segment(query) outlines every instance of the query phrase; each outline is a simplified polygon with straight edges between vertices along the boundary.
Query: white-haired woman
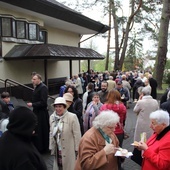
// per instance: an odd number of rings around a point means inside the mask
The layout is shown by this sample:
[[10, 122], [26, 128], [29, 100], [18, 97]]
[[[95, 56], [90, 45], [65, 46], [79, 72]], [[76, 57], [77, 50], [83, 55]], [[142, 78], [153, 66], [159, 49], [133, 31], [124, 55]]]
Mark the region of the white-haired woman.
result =
[[113, 170], [117, 170], [118, 168], [117, 161], [117, 157], [114, 156], [116, 149], [119, 145], [119, 144], [118, 140], [116, 136], [113, 132], [120, 118], [119, 118], [118, 114], [110, 110], [106, 110], [108, 111], [103, 111], [94, 119], [93, 123], [93, 127], [86, 132], [83, 136], [80, 142], [79, 146], [78, 155], [76, 163], [75, 170], [90, 170], [94, 169], [99, 170], [108, 170], [112, 169]]
[[149, 116], [151, 112], [155, 111], [159, 108], [159, 104], [158, 104], [157, 100], [153, 99], [151, 95], [151, 89], [147, 88], [149, 87], [144, 87], [141, 92], [141, 96], [138, 98], [140, 98], [137, 102], [133, 110], [137, 115], [137, 119], [136, 124], [134, 136], [134, 141], [139, 141], [140, 139], [140, 134], [144, 132], [146, 132], [147, 139], [153, 134], [153, 130], [150, 127], [150, 123]]
[[150, 119], [151, 123], [150, 126], [154, 133], [148, 140], [145, 144], [145, 142], [139, 142], [139, 144], [138, 149], [143, 150], [143, 157], [142, 170], [169, 170], [170, 168], [170, 132], [169, 119], [169, 115], [167, 111], [159, 110], [156, 111], [151, 113], [150, 115]]
[[53, 104], [53, 105], [55, 109], [54, 113], [50, 116], [50, 145], [51, 155], [55, 155], [54, 162], [53, 170], [73, 170], [74, 168], [76, 158], [78, 149], [78, 146], [81, 136], [80, 128], [77, 116], [76, 115], [72, 113], [67, 111], [67, 107], [66, 100], [62, 97], [58, 97]]

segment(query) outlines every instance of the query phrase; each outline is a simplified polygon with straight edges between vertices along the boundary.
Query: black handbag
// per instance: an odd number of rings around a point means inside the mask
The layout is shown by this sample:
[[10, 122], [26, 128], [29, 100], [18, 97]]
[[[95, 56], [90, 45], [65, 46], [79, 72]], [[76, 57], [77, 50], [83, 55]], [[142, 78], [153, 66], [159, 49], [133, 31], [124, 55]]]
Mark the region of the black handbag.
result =
[[132, 160], [137, 163], [137, 164], [141, 166], [142, 165], [142, 161], [143, 159], [141, 155], [141, 151], [136, 148], [134, 148], [133, 153], [132, 157], [131, 155], [131, 160]]

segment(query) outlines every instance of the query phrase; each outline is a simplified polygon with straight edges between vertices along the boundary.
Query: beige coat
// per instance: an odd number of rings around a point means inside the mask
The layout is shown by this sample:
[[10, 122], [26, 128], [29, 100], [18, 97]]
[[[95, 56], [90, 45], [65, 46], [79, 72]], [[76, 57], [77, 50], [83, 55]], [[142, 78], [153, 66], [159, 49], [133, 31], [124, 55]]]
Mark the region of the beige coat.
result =
[[[115, 154], [106, 155], [106, 154], [103, 148], [105, 147], [106, 143], [105, 139], [102, 136], [98, 130], [93, 127], [85, 133], [80, 142], [80, 144], [78, 152], [78, 157], [76, 161], [75, 170], [94, 170], [92, 169], [99, 170], [118, 170], [117, 163], [117, 157], [113, 155]], [[111, 138], [112, 138], [112, 142], [117, 148], [119, 145], [119, 143], [117, 138], [114, 133]]]
[[83, 94], [83, 90], [82, 86], [81, 79], [78, 77], [75, 82], [75, 86], [78, 92], [78, 94]]
[[156, 111], [159, 107], [157, 100], [154, 99], [150, 96], [143, 96], [142, 100], [139, 100], [136, 104], [134, 108], [134, 112], [137, 113], [138, 116], [137, 117], [136, 125], [135, 129], [134, 138], [135, 141], [140, 141], [140, 135], [142, 132], [146, 132], [147, 138], [148, 139], [153, 133], [152, 129], [150, 127], [150, 121], [149, 116], [151, 112]]
[[[75, 160], [76, 160], [75, 151], [78, 151], [78, 147], [81, 136], [80, 127], [77, 116], [76, 115], [72, 113], [67, 111], [65, 114], [66, 114], [63, 119], [63, 130], [61, 136], [62, 154], [62, 158], [63, 170], [74, 170]], [[51, 154], [54, 155], [55, 155], [54, 162], [53, 170], [58, 170], [57, 160], [56, 149], [57, 149], [56, 147], [57, 145], [55, 140], [53, 136], [52, 135], [53, 130], [56, 123], [55, 122], [54, 116], [56, 113], [54, 112], [50, 117], [50, 144], [49, 149], [51, 150]]]

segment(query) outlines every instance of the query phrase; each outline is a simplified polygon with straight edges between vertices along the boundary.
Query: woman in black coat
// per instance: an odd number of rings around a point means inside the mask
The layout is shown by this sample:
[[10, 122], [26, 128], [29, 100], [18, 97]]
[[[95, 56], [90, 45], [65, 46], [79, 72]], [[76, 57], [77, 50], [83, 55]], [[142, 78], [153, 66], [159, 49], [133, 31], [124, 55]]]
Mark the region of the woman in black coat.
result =
[[35, 147], [31, 142], [31, 138], [34, 132], [35, 127], [37, 123], [37, 120], [35, 115], [31, 110], [27, 108], [22, 106], [23, 107], [18, 107], [11, 112], [9, 118], [9, 122], [7, 126], [7, 131], [3, 133], [2, 137], [0, 139], [0, 170], [47, 170], [45, 163], [41, 157], [41, 156]]
[[68, 107], [68, 111], [76, 114], [78, 118], [80, 126], [81, 133], [83, 136], [84, 132], [83, 120], [82, 116], [83, 108], [82, 100], [78, 97], [78, 92], [76, 88], [72, 85], [70, 85], [65, 89], [65, 93], [71, 93], [73, 96], [73, 102], [69, 108]]

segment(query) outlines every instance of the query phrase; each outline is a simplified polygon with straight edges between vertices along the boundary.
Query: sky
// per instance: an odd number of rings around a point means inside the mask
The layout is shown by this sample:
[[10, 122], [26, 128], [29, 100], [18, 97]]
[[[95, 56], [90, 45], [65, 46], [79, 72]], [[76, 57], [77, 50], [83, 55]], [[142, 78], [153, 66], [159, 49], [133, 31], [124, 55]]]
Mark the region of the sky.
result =
[[[103, 24], [109, 25], [108, 22], [108, 18], [107, 16], [103, 17], [103, 7], [102, 5], [98, 5], [98, 6], [90, 8], [85, 9], [87, 10], [80, 11], [82, 14], [90, 18], [100, 22]], [[102, 54], [106, 54], [107, 48], [107, 38], [102, 38], [102, 36], [96, 36], [81, 44], [81, 47], [88, 48], [89, 48], [90, 43], [91, 41], [93, 42], [94, 50]], [[153, 48], [153, 42], [152, 42], [147, 38], [145, 38], [143, 42], [143, 51], [144, 53], [148, 50]], [[123, 0], [120, 2], [124, 5], [123, 6], [122, 8], [125, 16], [129, 16], [130, 12], [129, 11], [129, 0]], [[113, 30], [112, 28], [111, 43], [111, 47], [114, 47], [114, 39]], [[93, 35], [86, 35], [88, 36], [83, 36], [83, 37], [81, 40], [81, 41], [87, 38]], [[70, 0], [69, 3], [71, 3], [76, 4], [76, 0]], [[81, 4], [84, 1], [85, 0], [80, 0], [77, 2]], [[56, 0], [59, 2], [63, 2], [63, 0]], [[74, 4], [72, 8], [72, 6], [68, 6], [73, 9], [74, 9]]]

